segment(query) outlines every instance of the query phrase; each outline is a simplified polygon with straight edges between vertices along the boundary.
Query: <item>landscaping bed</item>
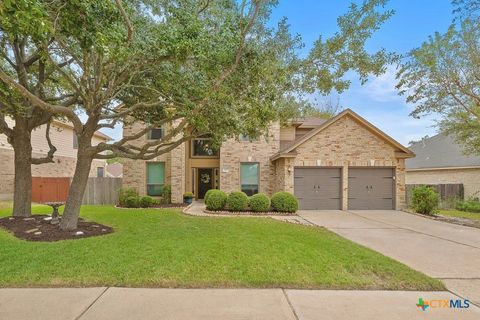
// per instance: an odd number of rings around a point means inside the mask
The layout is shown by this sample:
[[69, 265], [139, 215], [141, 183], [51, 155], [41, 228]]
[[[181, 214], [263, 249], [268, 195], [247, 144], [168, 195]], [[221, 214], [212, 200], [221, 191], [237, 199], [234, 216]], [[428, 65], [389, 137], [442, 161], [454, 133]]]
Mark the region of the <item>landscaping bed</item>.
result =
[[61, 240], [85, 238], [90, 237], [105, 235], [113, 232], [113, 228], [94, 222], [84, 220], [80, 218], [78, 224], [78, 229], [71, 231], [64, 231], [59, 229], [58, 225], [51, 224], [51, 216], [47, 215], [34, 215], [28, 218], [18, 217], [5, 217], [0, 219], [0, 226], [13, 234], [18, 238], [29, 241], [36, 241], [53, 242]]
[[263, 212], [249, 211], [248, 210], [244, 211], [234, 211], [224, 210], [214, 211], [205, 209], [204, 212], [210, 214], [219, 215], [223, 215], [244, 216], [297, 216], [297, 214], [295, 213], [282, 212], [272, 211]]
[[[188, 204], [181, 203], [177, 204], [171, 203], [169, 204], [155, 204], [148, 207], [148, 208], [157, 209], [180, 208], [183, 208], [188, 206]], [[144, 208], [132, 208], [125, 206], [123, 206], [119, 204], [119, 205], [115, 206], [118, 208], [125, 209], [146, 209]]]
[[[74, 287], [93, 286], [212, 288], [277, 288], [362, 289], [417, 290], [444, 290], [442, 283], [377, 252], [349, 241], [323, 228], [286, 223], [271, 219], [249, 217], [232, 219], [219, 217], [214, 219], [184, 215], [178, 209], [134, 209], [130, 215], [128, 209], [119, 209], [112, 206], [82, 206], [81, 215], [85, 220], [94, 221], [113, 227], [115, 232], [105, 237], [93, 237], [70, 241], [59, 241], [51, 243], [22, 241], [0, 228], [0, 287]], [[33, 213], [44, 215], [52, 210], [45, 206], [34, 206]], [[0, 209], [0, 216], [7, 216], [12, 212], [8, 209]]]

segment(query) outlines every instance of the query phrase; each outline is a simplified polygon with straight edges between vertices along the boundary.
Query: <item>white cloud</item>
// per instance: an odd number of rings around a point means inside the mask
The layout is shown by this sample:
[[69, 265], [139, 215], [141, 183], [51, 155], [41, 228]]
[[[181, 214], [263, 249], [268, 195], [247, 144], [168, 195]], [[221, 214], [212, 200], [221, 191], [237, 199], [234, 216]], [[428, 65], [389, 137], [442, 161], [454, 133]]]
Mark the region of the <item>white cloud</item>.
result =
[[371, 78], [360, 90], [365, 94], [371, 99], [375, 101], [382, 102], [403, 101], [402, 97], [398, 95], [398, 91], [395, 87], [397, 83], [396, 76], [397, 69], [393, 66], [388, 66], [385, 73], [377, 77]]

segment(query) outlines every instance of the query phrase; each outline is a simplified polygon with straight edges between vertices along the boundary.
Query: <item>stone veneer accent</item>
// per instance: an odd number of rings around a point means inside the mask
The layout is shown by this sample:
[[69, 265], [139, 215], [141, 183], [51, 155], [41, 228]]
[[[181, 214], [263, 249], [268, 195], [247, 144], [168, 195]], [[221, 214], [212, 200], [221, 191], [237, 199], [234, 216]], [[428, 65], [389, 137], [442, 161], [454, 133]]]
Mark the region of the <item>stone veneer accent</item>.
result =
[[[331, 166], [342, 167], [343, 179], [343, 196], [342, 207], [346, 211], [348, 202], [348, 166], [354, 166], [366, 167], [379, 166], [395, 167], [396, 183], [396, 207], [399, 209], [405, 206], [405, 174], [404, 159], [397, 159], [395, 153], [398, 150], [386, 141], [369, 130], [350, 116], [346, 115], [335, 122], [299, 146], [293, 151], [298, 154], [294, 159], [294, 166]], [[285, 190], [293, 190], [294, 178], [293, 172], [284, 175], [287, 181], [283, 182]]]
[[[39, 165], [32, 165], [32, 177], [73, 177], [76, 164], [76, 158], [61, 156], [54, 156], [54, 163], [43, 164]], [[0, 178], [2, 182], [0, 185], [0, 200], [8, 200], [13, 199], [14, 183], [14, 154], [13, 150], [1, 148], [0, 151], [0, 162], [1, 166], [0, 171]], [[90, 172], [90, 177], [96, 177], [97, 173], [97, 167], [105, 167], [105, 160], [93, 160]], [[44, 156], [43, 154], [33, 153], [33, 157], [40, 157]]]
[[251, 142], [237, 141], [234, 139], [230, 139], [223, 143], [220, 150], [220, 189], [226, 192], [238, 191], [241, 189], [240, 180], [240, 164], [243, 162], [258, 162], [260, 171], [259, 180], [259, 191], [271, 195], [276, 186], [275, 175], [275, 164], [271, 163], [270, 157], [279, 151], [280, 145], [280, 123], [275, 123], [270, 126], [266, 137], [261, 137], [256, 141]]

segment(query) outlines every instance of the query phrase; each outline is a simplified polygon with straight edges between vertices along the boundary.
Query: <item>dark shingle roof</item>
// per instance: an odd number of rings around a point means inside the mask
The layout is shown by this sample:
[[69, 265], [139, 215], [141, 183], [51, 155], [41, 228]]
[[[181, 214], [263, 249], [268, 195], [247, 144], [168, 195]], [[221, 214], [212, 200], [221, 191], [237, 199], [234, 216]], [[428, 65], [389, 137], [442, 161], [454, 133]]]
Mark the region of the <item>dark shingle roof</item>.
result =
[[299, 128], [310, 128], [319, 126], [328, 120], [326, 119], [311, 117], [307, 117], [309, 118], [305, 118], [301, 119], [303, 120]]
[[415, 143], [408, 148], [416, 154], [416, 158], [406, 159], [406, 168], [409, 169], [431, 168], [454, 167], [459, 167], [480, 166], [480, 156], [463, 155], [462, 146], [456, 143], [452, 137], [441, 134], [437, 135]]

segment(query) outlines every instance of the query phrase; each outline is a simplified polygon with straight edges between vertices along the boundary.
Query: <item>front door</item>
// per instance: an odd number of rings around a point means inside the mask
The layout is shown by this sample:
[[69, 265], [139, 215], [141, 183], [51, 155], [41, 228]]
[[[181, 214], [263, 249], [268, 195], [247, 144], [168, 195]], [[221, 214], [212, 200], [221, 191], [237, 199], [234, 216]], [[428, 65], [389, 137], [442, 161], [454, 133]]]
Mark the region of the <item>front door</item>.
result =
[[213, 188], [214, 184], [214, 170], [211, 168], [199, 168], [198, 171], [198, 196], [197, 194], [198, 199], [203, 199], [207, 191]]

